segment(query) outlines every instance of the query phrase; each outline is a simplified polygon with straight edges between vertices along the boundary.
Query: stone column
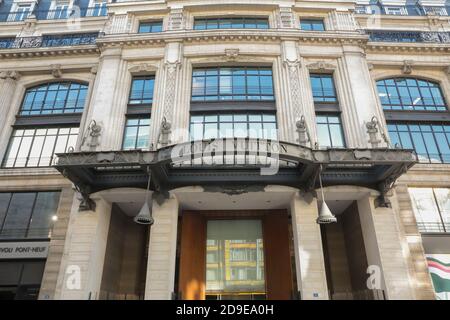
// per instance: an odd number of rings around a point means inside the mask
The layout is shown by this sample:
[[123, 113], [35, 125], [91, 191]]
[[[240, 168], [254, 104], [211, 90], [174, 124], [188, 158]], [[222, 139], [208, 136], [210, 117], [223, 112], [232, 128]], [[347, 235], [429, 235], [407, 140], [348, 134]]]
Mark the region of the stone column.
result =
[[162, 70], [159, 76], [164, 85], [161, 89], [160, 95], [161, 99], [161, 107], [152, 114], [152, 124], [153, 126], [152, 133], [154, 144], [159, 148], [175, 143], [176, 138], [173, 134], [175, 128], [187, 127], [181, 123], [177, 116], [180, 112], [178, 108], [182, 108], [183, 105], [180, 100], [180, 89], [182, 72], [181, 69], [183, 50], [182, 42], [177, 41], [172, 42], [168, 42], [165, 49], [165, 55]]
[[94, 300], [99, 298], [109, 227], [111, 212], [111, 204], [99, 197], [94, 197], [96, 204], [96, 211], [78, 211], [79, 201], [75, 195], [71, 211], [70, 221], [67, 233], [62, 262], [59, 274], [55, 299], [70, 300], [85, 300], [89, 299]]
[[320, 227], [316, 222], [318, 215], [317, 199], [310, 194], [296, 193], [291, 201], [290, 210], [292, 221], [296, 267], [298, 291], [299, 291], [303, 300], [324, 300], [328, 299], [328, 292], [325, 268], [322, 241]]
[[145, 296], [145, 300], [171, 300], [174, 290], [176, 254], [177, 238], [177, 230], [179, 203], [176, 198], [171, 198], [166, 200], [162, 205], [158, 205], [157, 201], [153, 201], [152, 212], [155, 222], [151, 227], [149, 241]]
[[399, 222], [396, 217], [397, 213], [391, 208], [380, 207], [376, 208], [374, 204], [375, 195], [370, 194], [357, 201], [358, 208], [368, 264], [370, 269], [372, 265], [379, 267], [380, 275], [380, 289], [384, 290], [387, 299], [413, 299], [412, 284], [410, 280], [406, 254], [407, 250], [402, 246], [403, 242], [399, 228]]
[[7, 123], [8, 115], [11, 110], [11, 105], [15, 93], [17, 81], [20, 77], [19, 73], [15, 71], [4, 71], [0, 73], [0, 114], [3, 116], [0, 116], [0, 133], [5, 127]]
[[[120, 144], [122, 139], [123, 131], [117, 128], [122, 128], [125, 120], [124, 114], [126, 114], [127, 98], [129, 83], [126, 83], [127, 76], [126, 61], [122, 60], [122, 49], [118, 47], [104, 49], [101, 57], [96, 79], [91, 98], [89, 112], [86, 119], [86, 123], [83, 134], [83, 141], [81, 146], [81, 150], [116, 150], [121, 148]], [[98, 136], [94, 142], [87, 133], [88, 126], [91, 125], [93, 120], [99, 125], [101, 129], [99, 137]]]
[[63, 257], [64, 249], [71, 210], [74, 197], [74, 191], [70, 186], [62, 189], [59, 203], [57, 213], [58, 220], [53, 224], [47, 259], [42, 280], [41, 287], [39, 293], [39, 299], [44, 300], [53, 300], [55, 297], [56, 291], [62, 289], [57, 287], [57, 283], [60, 269]]
[[348, 100], [341, 104], [343, 112], [343, 121], [349, 136], [348, 137], [349, 147], [371, 147], [367, 131], [366, 124], [370, 122], [374, 116], [378, 119], [378, 134], [379, 140], [384, 140], [378, 147], [385, 147], [386, 143], [381, 134], [387, 131], [384, 127], [384, 116], [382, 111], [377, 104], [377, 93], [372, 81], [369, 71], [369, 67], [365, 58], [365, 54], [361, 48], [352, 46], [344, 46], [344, 54], [342, 59], [339, 59], [339, 69], [341, 73], [341, 79], [336, 79], [343, 87], [343, 93]]

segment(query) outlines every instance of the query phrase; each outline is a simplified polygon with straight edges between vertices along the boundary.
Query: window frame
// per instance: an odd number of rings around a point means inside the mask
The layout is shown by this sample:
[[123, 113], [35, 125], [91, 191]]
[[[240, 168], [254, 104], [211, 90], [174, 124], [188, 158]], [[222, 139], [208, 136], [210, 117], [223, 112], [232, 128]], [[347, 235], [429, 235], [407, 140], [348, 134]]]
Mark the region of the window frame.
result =
[[[25, 118], [32, 117], [48, 117], [59, 116], [80, 115], [84, 112], [87, 103], [89, 99], [89, 84], [81, 81], [64, 80], [62, 81], [52, 81], [43, 83], [38, 85], [27, 87], [24, 91], [19, 110], [17, 116]], [[60, 88], [61, 84], [67, 84], [68, 88], [64, 102], [64, 106], [62, 109], [55, 109], [58, 110], [62, 110], [63, 112], [51, 113], [42, 113], [46, 100], [45, 100], [49, 92], [56, 91], [55, 100], [53, 100], [53, 107], [57, 102], [56, 98], [60, 92]], [[39, 114], [23, 114], [24, 109], [23, 108], [28, 94], [34, 91], [36, 95], [38, 91], [45, 92]], [[80, 95], [80, 91], [85, 91], [85, 95], [83, 104], [82, 108], [66, 108], [68, 101], [69, 94], [71, 90], [72, 85], [77, 85], [80, 87], [76, 90], [77, 92], [77, 98], [75, 103], [77, 106], [79, 99]], [[64, 112], [67, 109], [75, 109], [73, 110], [82, 109], [78, 112]], [[53, 86], [58, 85], [58, 90], [49, 90], [49, 87]], [[43, 87], [46, 86], [46, 90], [38, 90]], [[35, 99], [35, 95], [34, 95], [32, 104], [33, 106]], [[54, 111], [54, 108], [47, 110]], [[30, 107], [29, 112], [33, 111]]]
[[[441, 113], [445, 113], [449, 111], [449, 107], [440, 82], [434, 81], [419, 77], [408, 77], [398, 76], [396, 77], [383, 78], [375, 81], [379, 100], [384, 112], [388, 111], [403, 112]], [[431, 98], [434, 102], [433, 105], [422, 105], [424, 109], [407, 109], [408, 104], [405, 104], [400, 93], [400, 88], [406, 88], [408, 92], [408, 98], [412, 101], [412, 97], [410, 88], [417, 88], [421, 99], [423, 102], [425, 100], [420, 88], [426, 88], [430, 90]], [[385, 90], [384, 91], [388, 92], [388, 88], [395, 88], [395, 90], [399, 99], [399, 104], [392, 104], [391, 102], [387, 105], [383, 103], [380, 90], [379, 89], [382, 85]], [[435, 97], [431, 92], [431, 88], [437, 88], [443, 103], [442, 105], [436, 104]], [[406, 86], [398, 86], [399, 80], [406, 81]], [[418, 86], [412, 86], [408, 85], [408, 81], [415, 81]], [[394, 81], [395, 86], [386, 85], [386, 81]], [[419, 82], [425, 82], [428, 86], [420, 86]], [[436, 108], [434, 110], [425, 110], [428, 106]], [[438, 110], [439, 106], [445, 109], [443, 110]], [[398, 109], [392, 108], [396, 106], [400, 107]]]
[[[61, 198], [61, 190], [57, 189], [51, 190], [44, 189], [46, 190], [14, 191], [4, 191], [0, 192], [0, 194], [10, 194], [9, 198], [8, 203], [5, 208], [5, 213], [3, 217], [1, 217], [0, 224], [0, 239], [4, 240], [9, 239], [7, 240], [18, 239], [37, 240], [50, 239], [50, 237], [39, 237], [35, 236], [33, 237], [29, 237], [31, 224], [32, 222], [37, 200], [40, 193], [54, 193], [59, 195], [55, 195], [57, 204], [55, 209], [54, 215], [56, 215], [58, 211], [59, 206], [59, 202]], [[27, 226], [25, 230], [25, 235], [20, 237], [3, 237], [4, 227], [7, 219], [8, 213], [14, 194], [23, 194], [26, 193], [34, 193], [34, 197], [30, 215], [28, 219]], [[51, 229], [51, 223], [48, 228], [49, 234]]]
[[[310, 32], [323, 32], [327, 31], [326, 25], [325, 23], [325, 19], [320, 17], [300, 17], [299, 24], [300, 30]], [[307, 24], [312, 28], [310, 29], [305, 29], [303, 28], [303, 24]], [[314, 26], [316, 25], [320, 25], [322, 29], [315, 29]], [[304, 22], [306, 21], [307, 23]]]
[[[152, 117], [151, 119], [151, 114], [131, 115], [127, 114], [125, 118], [121, 148], [121, 150], [140, 150], [138, 149], [148, 150], [152, 149], [151, 136], [151, 124]], [[146, 126], [144, 125], [140, 125], [141, 120], [147, 120], [149, 121], [148, 128], [148, 146], [144, 148], [137, 148], [138, 138], [140, 130], [140, 128]], [[124, 144], [125, 144], [126, 135], [128, 127], [136, 127], [138, 128], [136, 134], [134, 144], [134, 148], [125, 148]], [[134, 120], [137, 119], [138, 121], [138, 125], [128, 126], [127, 123], [130, 120]]]
[[[202, 30], [212, 30], [235, 29], [252, 29], [265, 30], [270, 29], [270, 22], [268, 16], [228, 16], [212, 17], [208, 16], [206, 17], [198, 16], [193, 18], [193, 22], [192, 29], [197, 31]], [[264, 28], [259, 28], [258, 20], [263, 20], [267, 23]], [[205, 28], [197, 28], [197, 24], [203, 20], [205, 24]], [[222, 21], [229, 21], [229, 27], [220, 27]], [[242, 27], [233, 26], [234, 23], [233, 20], [242, 20], [242, 23], [237, 23], [234, 25], [238, 25], [242, 24]], [[217, 27], [215, 28], [213, 27], [209, 28], [207, 23], [212, 23], [216, 21]], [[247, 25], [255, 25], [255, 28], [248, 27]]]
[[[387, 129], [389, 136], [390, 141], [392, 142], [392, 137], [390, 128], [393, 126], [397, 127], [395, 132], [399, 137], [401, 147], [404, 148], [403, 144], [401, 141], [400, 132], [406, 132], [414, 150], [419, 158], [419, 154], [417, 153], [416, 146], [417, 140], [414, 140], [413, 133], [419, 134], [425, 148], [427, 157], [427, 161], [419, 161], [419, 163], [424, 163], [433, 164], [438, 163], [443, 164], [450, 163], [450, 154], [446, 154], [440, 153], [438, 155], [440, 161], [432, 161], [432, 157], [433, 153], [430, 154], [429, 149], [428, 139], [425, 139], [424, 133], [431, 133], [433, 140], [434, 145], [436, 146], [438, 151], [441, 152], [441, 148], [436, 137], [436, 133], [442, 132], [450, 146], [450, 130], [448, 134], [444, 127], [445, 125], [450, 127], [450, 123], [445, 122], [439, 123], [433, 123], [421, 121], [418, 122], [410, 121], [399, 122], [395, 121], [387, 121]], [[434, 131], [432, 126], [442, 126], [444, 131]], [[421, 126], [430, 126], [432, 131], [423, 131]], [[398, 126], [406, 126], [407, 131], [399, 131]], [[418, 126], [420, 131], [412, 131], [410, 126]], [[449, 160], [446, 162], [444, 157], [448, 157]]]
[[[317, 143], [320, 148], [343, 149], [347, 147], [347, 145], [345, 133], [342, 120], [341, 112], [324, 112], [316, 111], [316, 122], [315, 122], [317, 133]], [[330, 123], [328, 118], [330, 117], [334, 117], [338, 118], [339, 121], [339, 125], [342, 142], [342, 146], [334, 146], [333, 143], [333, 138], [332, 140], [333, 135], [330, 129], [330, 125], [334, 125], [337, 123]], [[319, 143], [319, 136], [318, 132], [319, 124], [325, 124], [327, 128], [328, 132], [328, 137], [331, 145], [330, 146], [322, 145]], [[319, 123], [318, 121], [318, 117], [325, 117], [327, 118], [326, 123]]]
[[[163, 19], [158, 20], [154, 19], [156, 20], [142, 20], [138, 21], [137, 31], [136, 32], [140, 34], [155, 33], [163, 32], [164, 30], [164, 23]], [[141, 31], [141, 27], [146, 24], [150, 24], [150, 31], [147, 32]], [[161, 31], [152, 31], [153, 27], [157, 24], [160, 24]], [[159, 28], [159, 25], [158, 26]]]
[[[55, 150], [57, 146], [58, 138], [64, 135], [68, 137], [65, 143], [65, 150], [71, 147], [75, 148], [80, 132], [79, 124], [70, 126], [53, 124], [54, 125], [36, 126], [14, 126], [9, 139], [8, 144], [1, 165], [1, 169], [30, 168], [47, 168], [52, 167], [52, 164], [55, 158]], [[28, 165], [31, 153], [34, 147], [33, 145], [36, 137], [45, 137], [39, 150], [39, 158], [36, 165]], [[45, 148], [45, 142], [48, 136], [55, 137], [52, 148], [50, 159], [48, 165], [39, 165], [43, 158], [42, 154]], [[20, 152], [24, 137], [31, 137], [31, 141], [27, 151], [25, 164], [21, 166], [16, 166], [19, 153]], [[20, 138], [20, 142], [16, 151], [14, 157], [8, 158], [9, 153], [13, 145], [13, 138], [17, 137]], [[57, 129], [57, 133], [54, 135], [48, 134], [48, 130], [52, 129]], [[75, 141], [75, 145], [68, 145], [70, 141], [70, 137], [76, 137]], [[60, 134], [60, 129], [69, 129], [68, 134]], [[36, 134], [38, 130], [46, 130], [45, 135], [38, 135]], [[26, 130], [34, 130], [33, 135], [25, 135]], [[15, 133], [20, 130], [24, 131], [21, 136], [15, 136]], [[10, 159], [13, 159], [13, 166], [6, 166]], [[71, 129], [79, 129], [75, 135], [71, 133]]]
[[[191, 80], [191, 88], [190, 99], [191, 103], [228, 103], [245, 102], [245, 103], [257, 101], [258, 102], [275, 102], [275, 86], [273, 76], [273, 66], [229, 66], [203, 67], [199, 66], [192, 69]], [[247, 72], [254, 69], [256, 69], [258, 73], [258, 94], [252, 94], [248, 89], [249, 78], [256, 75]], [[262, 89], [265, 87], [262, 84], [261, 77], [269, 76], [269, 74], [261, 74], [262, 71], [270, 71], [271, 83], [271, 94], [265, 94]], [[234, 76], [244, 76], [245, 84], [243, 87], [245, 92], [241, 93], [234, 93], [234, 89], [243, 88], [239, 86], [234, 86]], [[204, 79], [202, 88], [203, 94], [194, 95], [194, 78], [200, 78]], [[221, 93], [224, 87], [221, 86], [221, 77], [230, 77], [231, 84], [230, 93]], [[215, 94], [208, 94], [207, 79], [212, 79], [216, 77], [217, 82]], [[230, 74], [221, 74], [221, 69], [230, 69]], [[205, 75], [195, 75], [195, 72], [201, 72], [203, 71]], [[215, 72], [215, 74], [208, 75], [207, 72]], [[236, 70], [237, 73], [243, 72], [243, 74], [233, 74]], [[259, 97], [259, 99], [253, 99], [248, 97]], [[268, 97], [270, 99], [264, 99], [264, 97]], [[228, 96], [230, 98], [223, 99]], [[235, 97], [243, 97], [241, 98], [233, 98]]]

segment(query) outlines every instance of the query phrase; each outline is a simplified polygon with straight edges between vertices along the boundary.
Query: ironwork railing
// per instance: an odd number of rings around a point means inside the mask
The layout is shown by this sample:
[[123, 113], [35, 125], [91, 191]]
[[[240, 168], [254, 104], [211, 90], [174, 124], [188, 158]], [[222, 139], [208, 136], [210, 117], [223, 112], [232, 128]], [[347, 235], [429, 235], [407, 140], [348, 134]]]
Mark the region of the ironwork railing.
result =
[[68, 8], [64, 8], [49, 10], [44, 10], [36, 9], [31, 12], [27, 12], [19, 11], [4, 13], [0, 13], [0, 22], [14, 22], [23, 21], [27, 18], [35, 17], [38, 20], [56, 20], [72, 18], [83, 17], [98, 17], [107, 16], [107, 7], [104, 5], [102, 6], [81, 8], [77, 7]]
[[30, 48], [50, 47], [61, 46], [91, 45], [96, 44], [96, 40], [100, 33], [78, 33], [76, 34], [46, 35], [40, 36], [27, 37], [7, 38], [0, 39], [0, 49], [7, 49]]
[[416, 43], [450, 43], [450, 32], [433, 32], [411, 31], [398, 31], [370, 30], [365, 31], [369, 36], [369, 41], [380, 42], [393, 42]]
[[144, 295], [142, 294], [122, 293], [119, 293], [101, 290], [99, 294], [99, 300], [144, 300]]
[[448, 222], [443, 222], [445, 223], [439, 222], [417, 222], [417, 225], [420, 233], [445, 233], [450, 232], [450, 223]]
[[367, 290], [352, 291], [332, 292], [331, 291], [329, 295], [331, 300], [384, 300], [386, 299], [384, 291], [379, 289], [377, 290], [365, 289]]

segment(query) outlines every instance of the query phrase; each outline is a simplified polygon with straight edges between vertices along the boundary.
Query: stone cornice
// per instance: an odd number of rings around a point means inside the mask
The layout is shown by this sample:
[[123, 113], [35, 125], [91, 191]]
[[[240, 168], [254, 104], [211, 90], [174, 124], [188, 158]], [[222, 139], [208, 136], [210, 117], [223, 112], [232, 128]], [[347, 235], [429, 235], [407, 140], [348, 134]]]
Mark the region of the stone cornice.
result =
[[164, 45], [166, 42], [177, 41], [188, 43], [208, 42], [247, 41], [277, 42], [285, 40], [295, 41], [299, 41], [303, 43], [334, 44], [339, 45], [346, 44], [361, 45], [367, 42], [368, 36], [353, 32], [306, 32], [299, 30], [271, 29], [262, 31], [238, 30], [219, 30], [197, 31], [192, 30], [172, 31], [168, 31], [157, 34], [131, 34], [107, 35], [97, 39], [97, 45], [101, 48], [103, 47], [153, 45]]
[[39, 57], [55, 57], [75, 55], [99, 55], [100, 53], [99, 48], [95, 45], [80, 45], [82, 46], [52, 47], [30, 48], [8, 49], [4, 49], [0, 50], [0, 59], [28, 58]]
[[440, 43], [398, 43], [376, 42], [370, 42], [366, 44], [365, 49], [367, 53], [399, 53], [403, 54], [408, 53], [435, 53], [439, 54], [446, 53], [450, 52], [450, 44]]

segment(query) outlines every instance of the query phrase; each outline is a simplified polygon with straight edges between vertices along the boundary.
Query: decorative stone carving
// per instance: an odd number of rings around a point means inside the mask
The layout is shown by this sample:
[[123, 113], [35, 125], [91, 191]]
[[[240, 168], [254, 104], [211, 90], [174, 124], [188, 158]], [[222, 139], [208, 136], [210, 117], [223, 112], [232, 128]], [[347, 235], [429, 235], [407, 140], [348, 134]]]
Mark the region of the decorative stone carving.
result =
[[336, 66], [333, 64], [329, 63], [325, 61], [316, 61], [318, 62], [311, 63], [307, 65], [308, 69], [312, 70], [321, 71], [331, 71], [336, 69]]
[[0, 79], [6, 79], [19, 80], [21, 76], [19, 72], [15, 71], [1, 71], [0, 74]]
[[148, 72], [155, 71], [156, 69], [155, 67], [150, 64], [146, 63], [141, 63], [137, 65], [131, 65], [128, 70], [132, 73]]
[[291, 7], [280, 7], [279, 9], [278, 22], [278, 27], [281, 28], [293, 28], [295, 19], [294, 18]]
[[412, 69], [413, 61], [411, 60], [404, 60], [403, 62], [402, 73], [405, 74], [410, 74], [412, 73]]
[[310, 136], [307, 125], [306, 120], [305, 122], [305, 117], [302, 115], [300, 119], [296, 123], [297, 130], [296, 130], [298, 134], [298, 140], [299, 144], [305, 146], [309, 147], [310, 145]]
[[61, 65], [59, 64], [55, 64], [50, 66], [51, 68], [51, 73], [53, 77], [57, 78], [61, 78], [62, 74]]
[[299, 70], [301, 63], [298, 59], [292, 61], [285, 58], [284, 64], [287, 69], [289, 78], [291, 101], [293, 106], [294, 114], [296, 119], [300, 119], [301, 109], [301, 89]]
[[381, 141], [377, 138], [378, 128], [378, 121], [376, 117], [374, 116], [371, 120], [371, 121], [366, 123], [367, 132], [369, 136], [369, 141], [367, 141], [371, 144], [372, 148], [377, 148], [379, 144]]
[[225, 60], [228, 61], [233, 62], [231, 61], [236, 61], [239, 55], [239, 49], [229, 48], [231, 49], [225, 49]]
[[93, 73], [94, 75], [97, 74], [98, 70], [98, 65], [93, 65], [95, 66], [92, 66], [90, 71], [92, 75]]
[[169, 29], [172, 30], [179, 30], [184, 29], [184, 25], [183, 10], [182, 8], [174, 8], [176, 9], [171, 9], [169, 16]]
[[165, 62], [166, 75], [164, 105], [164, 112], [163, 116], [170, 122], [172, 118], [172, 114], [174, 106], [175, 97], [176, 89], [176, 81], [178, 70], [182, 64], [178, 61], [174, 62]]
[[165, 117], [164, 117], [161, 124], [159, 138], [158, 137], [158, 142], [161, 147], [164, 147], [170, 144], [171, 125], [170, 122], [169, 123]]
[[99, 138], [101, 135], [102, 128], [101, 127], [95, 120], [92, 120], [87, 129], [85, 134], [82, 139], [81, 146], [82, 148], [85, 144], [86, 145], [88, 146], [90, 150], [95, 150], [96, 147], [100, 145]]

